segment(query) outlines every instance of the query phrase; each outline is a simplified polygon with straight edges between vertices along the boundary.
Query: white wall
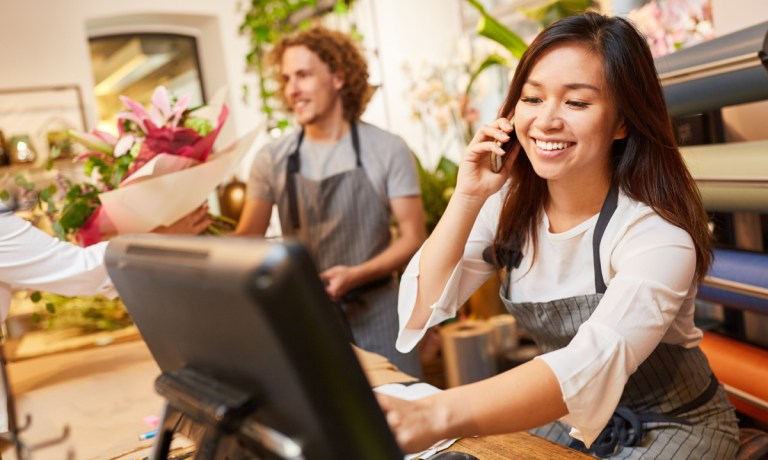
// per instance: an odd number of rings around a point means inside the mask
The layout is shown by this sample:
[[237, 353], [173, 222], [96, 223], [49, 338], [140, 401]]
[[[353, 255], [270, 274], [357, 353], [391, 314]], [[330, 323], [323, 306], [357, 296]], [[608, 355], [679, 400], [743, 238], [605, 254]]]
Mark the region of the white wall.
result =
[[461, 33], [461, 19], [458, 0], [359, 0], [357, 15], [361, 18], [360, 24], [367, 46], [377, 48], [379, 61], [372, 65], [377, 69], [382, 86], [374, 97], [363, 119], [399, 134], [418, 155], [423, 148], [424, 141], [422, 128], [412, 118], [405, 96], [409, 85], [402, 68], [406, 64], [416, 67], [424, 60], [437, 63], [447, 60], [456, 50], [457, 40]]

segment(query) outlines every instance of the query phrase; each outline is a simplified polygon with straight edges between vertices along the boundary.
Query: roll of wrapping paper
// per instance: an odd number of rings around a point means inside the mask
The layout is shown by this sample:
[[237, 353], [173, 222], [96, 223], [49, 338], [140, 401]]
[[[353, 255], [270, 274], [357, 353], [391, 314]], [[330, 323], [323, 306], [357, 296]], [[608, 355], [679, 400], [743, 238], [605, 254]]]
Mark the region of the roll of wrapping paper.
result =
[[440, 331], [443, 347], [443, 358], [447, 387], [453, 387], [481, 380], [495, 375], [497, 371], [496, 356], [494, 352], [492, 334], [493, 326], [489, 322], [482, 320], [469, 320], [449, 324], [442, 327]]
[[656, 65], [670, 115], [674, 116], [694, 114], [723, 107], [768, 99], [768, 70], [763, 61], [763, 56], [768, 50], [768, 22], [764, 22], [655, 59]]
[[744, 310], [749, 310], [768, 316], [768, 254], [745, 251], [722, 249], [715, 249], [714, 254], [714, 260], [707, 275], [699, 287], [697, 297], [700, 299]]
[[705, 208], [710, 211], [723, 211], [728, 212], [739, 211], [764, 213], [768, 212], [768, 141], [754, 141], [684, 147], [680, 148], [687, 165], [701, 192]]
[[494, 353], [498, 359], [502, 359], [509, 353], [515, 350], [519, 343], [517, 331], [517, 325], [515, 317], [510, 314], [500, 314], [490, 317], [487, 321], [491, 324], [492, 328], [491, 334]]

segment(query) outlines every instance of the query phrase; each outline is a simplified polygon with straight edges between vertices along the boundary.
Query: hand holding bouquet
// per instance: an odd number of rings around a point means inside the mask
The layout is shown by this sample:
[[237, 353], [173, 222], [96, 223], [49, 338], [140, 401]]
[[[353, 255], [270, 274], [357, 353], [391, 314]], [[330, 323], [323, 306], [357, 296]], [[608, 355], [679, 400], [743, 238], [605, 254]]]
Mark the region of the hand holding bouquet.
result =
[[89, 133], [69, 133], [72, 137], [87, 149], [75, 159], [84, 162], [84, 173], [92, 180], [83, 184], [60, 180], [59, 187], [52, 185], [40, 192], [40, 201], [47, 204], [47, 212], [52, 219], [54, 232], [62, 239], [76, 239], [85, 246], [101, 241], [103, 235], [118, 233], [139, 233], [170, 225], [190, 214], [204, 202], [207, 196], [231, 171], [248, 148], [249, 136], [216, 155], [210, 156], [216, 139], [229, 113], [225, 104], [190, 109], [188, 96], [174, 101], [164, 87], [158, 87], [153, 94], [149, 111], [127, 97], [120, 97], [127, 110], [118, 114], [118, 137], [96, 129]]

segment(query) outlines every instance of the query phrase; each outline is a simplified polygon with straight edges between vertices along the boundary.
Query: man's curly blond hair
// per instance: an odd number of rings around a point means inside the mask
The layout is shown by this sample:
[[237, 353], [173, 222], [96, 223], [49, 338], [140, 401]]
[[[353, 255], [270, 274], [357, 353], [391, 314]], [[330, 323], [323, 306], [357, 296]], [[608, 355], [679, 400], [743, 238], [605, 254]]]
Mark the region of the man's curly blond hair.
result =
[[[267, 62], [278, 77], [283, 55], [288, 48], [298, 46], [304, 46], [317, 55], [321, 61], [327, 65], [332, 73], [340, 72], [344, 81], [344, 86], [339, 90], [342, 101], [344, 116], [348, 121], [355, 121], [360, 118], [372, 94], [367, 81], [369, 76], [366, 61], [357, 45], [348, 35], [319, 26], [282, 38], [269, 53]], [[285, 84], [282, 78], [276, 78], [280, 83], [280, 97], [286, 107], [290, 107], [284, 92]]]

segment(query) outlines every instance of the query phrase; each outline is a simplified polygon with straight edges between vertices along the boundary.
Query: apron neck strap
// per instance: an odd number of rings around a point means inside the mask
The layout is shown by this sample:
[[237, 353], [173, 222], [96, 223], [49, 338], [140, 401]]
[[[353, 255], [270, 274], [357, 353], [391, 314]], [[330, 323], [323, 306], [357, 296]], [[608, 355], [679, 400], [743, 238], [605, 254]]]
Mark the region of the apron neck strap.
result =
[[295, 230], [299, 228], [298, 199], [296, 189], [296, 180], [295, 176], [300, 172], [300, 159], [299, 150], [305, 134], [304, 129], [302, 129], [299, 134], [296, 147], [293, 153], [288, 157], [286, 171], [286, 184], [289, 203], [289, 211], [292, 228]]
[[356, 159], [356, 163], [357, 167], [362, 167], [360, 155], [360, 147], [358, 131], [356, 122], [352, 121], [350, 125], [352, 142], [355, 153]]
[[[289, 204], [289, 212], [292, 226], [294, 230], [300, 228], [300, 223], [296, 185], [296, 180], [295, 176], [300, 173], [300, 148], [303, 142], [305, 131], [303, 127], [299, 134], [296, 146], [294, 152], [288, 157], [286, 171], [286, 182]], [[360, 147], [358, 131], [356, 122], [350, 122], [352, 144], [355, 154], [357, 167], [362, 167], [360, 155]]]
[[614, 183], [609, 190], [601, 209], [593, 235], [593, 258], [594, 268], [595, 286], [597, 294], [603, 294], [607, 289], [602, 273], [600, 257], [600, 242], [608, 224], [617, 207], [618, 195], [618, 187]]

